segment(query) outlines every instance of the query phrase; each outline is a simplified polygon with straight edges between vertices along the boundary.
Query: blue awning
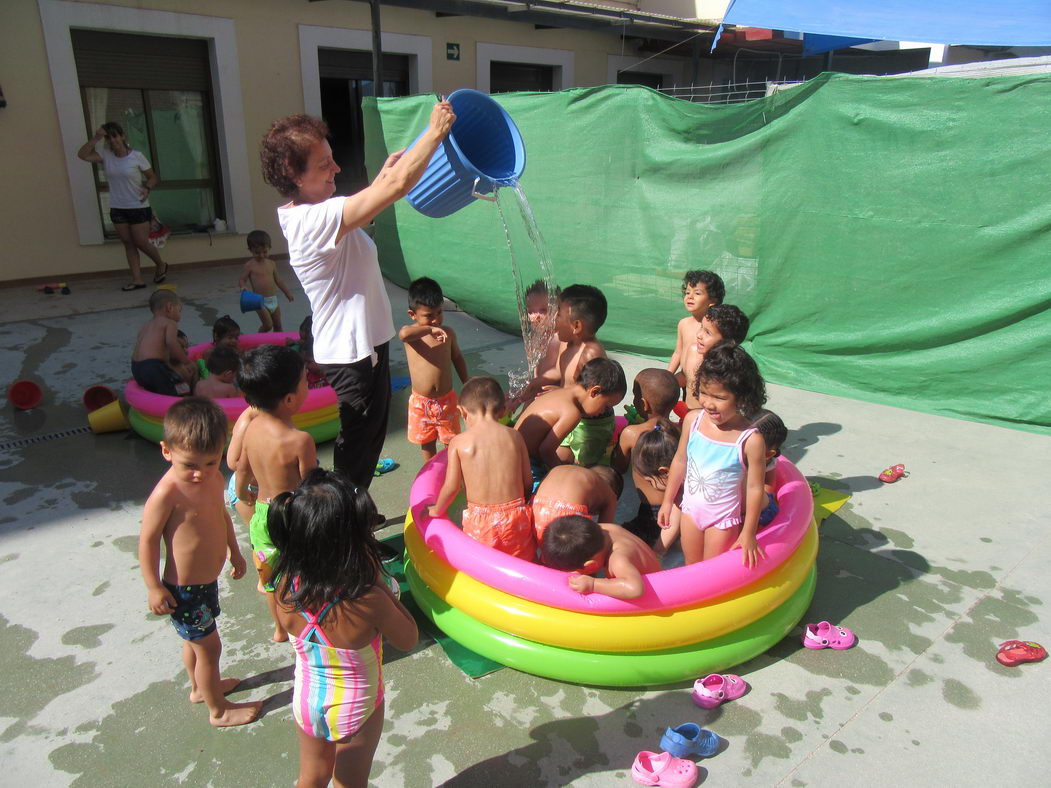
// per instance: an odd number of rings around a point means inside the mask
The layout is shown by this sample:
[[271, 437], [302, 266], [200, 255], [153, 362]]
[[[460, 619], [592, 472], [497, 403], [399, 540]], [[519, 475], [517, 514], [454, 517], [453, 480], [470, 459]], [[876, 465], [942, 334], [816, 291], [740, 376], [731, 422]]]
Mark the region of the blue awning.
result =
[[840, 36], [831, 36], [818, 34], [804, 33], [803, 38], [803, 55], [807, 56], [869, 43], [878, 39]]
[[1016, 0], [994, 4], [984, 0], [880, 0], [873, 2], [834, 0], [732, 0], [723, 21], [724, 25], [755, 27], [857, 38], [987, 46], [1051, 46], [1051, 2], [1047, 0]]

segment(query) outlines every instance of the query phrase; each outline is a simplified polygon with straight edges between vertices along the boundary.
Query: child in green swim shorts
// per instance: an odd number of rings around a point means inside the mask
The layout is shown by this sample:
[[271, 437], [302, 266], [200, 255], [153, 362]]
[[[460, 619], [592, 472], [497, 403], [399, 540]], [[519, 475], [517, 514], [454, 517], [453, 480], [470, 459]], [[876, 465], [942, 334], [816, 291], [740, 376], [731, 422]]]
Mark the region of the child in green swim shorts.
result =
[[[274, 567], [276, 563], [276, 550], [270, 538], [267, 520], [270, 501], [280, 493], [294, 490], [307, 472], [317, 466], [316, 446], [311, 436], [293, 426], [292, 415], [299, 410], [308, 393], [305, 365], [299, 353], [289, 347], [263, 345], [247, 353], [242, 360], [238, 381], [248, 403], [259, 411], [244, 429], [241, 449], [237, 462], [237, 497], [242, 501], [254, 503], [255, 509], [249, 525], [254, 560], [259, 577], [259, 590], [266, 595], [268, 607], [275, 622], [273, 641], [284, 642], [289, 637], [276, 616]], [[258, 486], [257, 494], [249, 489], [249, 480], [254, 478]]]

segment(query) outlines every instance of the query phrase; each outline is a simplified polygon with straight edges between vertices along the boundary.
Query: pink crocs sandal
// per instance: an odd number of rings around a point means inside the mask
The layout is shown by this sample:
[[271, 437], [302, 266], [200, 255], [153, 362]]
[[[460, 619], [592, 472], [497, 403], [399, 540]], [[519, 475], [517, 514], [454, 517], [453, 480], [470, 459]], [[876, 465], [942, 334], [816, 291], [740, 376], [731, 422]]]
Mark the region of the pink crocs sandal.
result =
[[847, 650], [854, 644], [856, 639], [854, 633], [849, 629], [831, 624], [827, 621], [823, 621], [816, 624], [806, 624], [801, 642], [806, 648], [817, 650], [828, 648], [836, 650]]
[[698, 777], [698, 767], [694, 762], [676, 757], [667, 752], [656, 753], [649, 751], [640, 751], [632, 766], [632, 777], [638, 783], [648, 786], [671, 786], [675, 788], [690, 788], [695, 785]]
[[748, 689], [748, 685], [740, 676], [732, 674], [711, 674], [695, 681], [692, 696], [696, 705], [708, 709], [715, 708], [725, 701], [734, 700], [743, 696]]

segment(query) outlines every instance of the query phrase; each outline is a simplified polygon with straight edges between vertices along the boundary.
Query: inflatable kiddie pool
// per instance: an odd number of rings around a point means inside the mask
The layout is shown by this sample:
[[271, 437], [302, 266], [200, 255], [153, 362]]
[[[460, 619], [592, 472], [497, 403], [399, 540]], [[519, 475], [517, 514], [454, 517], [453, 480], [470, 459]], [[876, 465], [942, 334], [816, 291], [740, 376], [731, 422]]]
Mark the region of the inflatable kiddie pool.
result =
[[813, 499], [808, 483], [792, 463], [782, 457], [777, 464], [779, 515], [757, 535], [767, 557], [751, 570], [743, 566], [740, 551], [733, 551], [704, 562], [644, 576], [645, 593], [636, 600], [619, 600], [600, 594], [579, 594], [568, 587], [565, 573], [510, 556], [474, 541], [447, 518], [430, 518], [426, 508], [434, 502], [445, 475], [446, 457], [444, 450], [422, 468], [412, 487], [405, 528], [406, 574], [414, 598], [426, 615], [453, 639], [496, 662], [533, 674], [564, 681], [603, 686], [641, 686], [673, 683], [723, 671], [765, 652], [792, 630], [803, 616], [814, 593], [817, 529], [813, 519]]
[[[169, 408], [181, 398], [152, 393], [142, 388], [132, 379], [126, 384], [124, 392], [129, 408], [129, 422], [137, 433], [148, 440], [158, 443], [163, 437], [163, 419]], [[293, 416], [293, 422], [297, 428], [309, 433], [317, 444], [334, 439], [340, 427], [336, 394], [330, 385], [310, 390], [301, 410]], [[243, 351], [265, 344], [285, 345], [288, 340], [299, 342], [299, 333], [287, 332], [240, 335], [239, 348]], [[243, 398], [219, 398], [215, 400], [228, 416], [230, 430], [247, 405]], [[187, 352], [191, 360], [199, 360], [212, 346], [211, 342], [190, 347]]]

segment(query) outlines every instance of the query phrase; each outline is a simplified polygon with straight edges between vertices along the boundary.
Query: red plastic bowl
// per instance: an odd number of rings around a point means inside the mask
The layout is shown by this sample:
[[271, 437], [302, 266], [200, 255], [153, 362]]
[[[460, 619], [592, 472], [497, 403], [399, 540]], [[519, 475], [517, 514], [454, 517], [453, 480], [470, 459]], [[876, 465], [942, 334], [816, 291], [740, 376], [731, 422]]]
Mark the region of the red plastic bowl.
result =
[[10, 385], [7, 391], [8, 400], [14, 407], [20, 410], [29, 410], [39, 405], [42, 399], [43, 392], [39, 385], [30, 380], [19, 380]]

